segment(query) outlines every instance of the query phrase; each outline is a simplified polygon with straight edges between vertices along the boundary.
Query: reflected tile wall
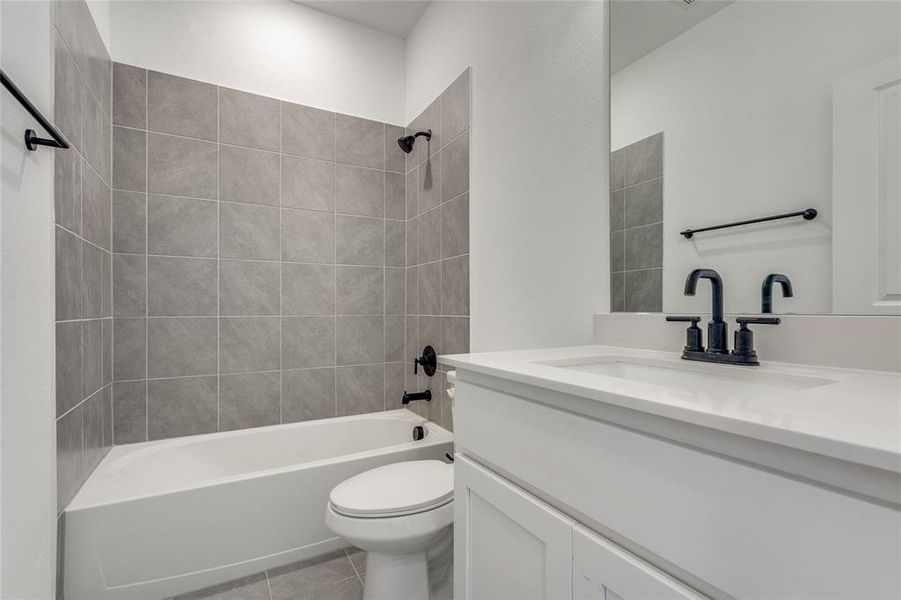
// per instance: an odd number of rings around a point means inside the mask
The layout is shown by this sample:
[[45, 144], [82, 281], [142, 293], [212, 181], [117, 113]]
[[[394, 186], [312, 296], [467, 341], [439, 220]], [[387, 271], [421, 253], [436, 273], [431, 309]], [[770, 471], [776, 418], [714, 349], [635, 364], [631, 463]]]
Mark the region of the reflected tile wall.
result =
[[663, 220], [663, 160], [664, 134], [661, 132], [614, 151], [611, 156], [611, 233], [610, 238], [611, 312], [660, 312], [662, 308]]

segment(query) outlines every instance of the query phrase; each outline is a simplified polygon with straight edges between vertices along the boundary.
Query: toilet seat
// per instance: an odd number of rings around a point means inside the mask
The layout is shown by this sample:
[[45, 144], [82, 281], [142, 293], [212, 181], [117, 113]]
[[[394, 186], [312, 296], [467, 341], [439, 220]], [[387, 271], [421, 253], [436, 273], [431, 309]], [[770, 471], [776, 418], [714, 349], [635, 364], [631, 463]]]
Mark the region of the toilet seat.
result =
[[347, 517], [362, 518], [379, 518], [405, 516], [434, 510], [453, 501], [453, 466], [437, 460], [422, 460], [396, 463], [382, 466], [354, 476], [337, 485], [330, 493], [330, 507], [336, 513]]

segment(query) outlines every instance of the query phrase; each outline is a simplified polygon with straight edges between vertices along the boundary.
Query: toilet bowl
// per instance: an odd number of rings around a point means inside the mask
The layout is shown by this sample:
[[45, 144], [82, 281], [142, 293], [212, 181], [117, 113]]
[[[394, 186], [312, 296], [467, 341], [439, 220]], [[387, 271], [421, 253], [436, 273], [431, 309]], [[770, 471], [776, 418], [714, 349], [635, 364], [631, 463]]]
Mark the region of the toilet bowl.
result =
[[326, 512], [326, 525], [347, 542], [368, 552], [367, 557], [363, 599], [368, 600], [428, 600], [430, 596], [430, 567], [433, 574], [448, 570], [434, 563], [438, 560], [448, 561], [448, 548], [452, 540], [453, 506], [453, 466], [436, 460], [424, 460], [396, 463], [376, 468], [347, 479], [332, 490]]

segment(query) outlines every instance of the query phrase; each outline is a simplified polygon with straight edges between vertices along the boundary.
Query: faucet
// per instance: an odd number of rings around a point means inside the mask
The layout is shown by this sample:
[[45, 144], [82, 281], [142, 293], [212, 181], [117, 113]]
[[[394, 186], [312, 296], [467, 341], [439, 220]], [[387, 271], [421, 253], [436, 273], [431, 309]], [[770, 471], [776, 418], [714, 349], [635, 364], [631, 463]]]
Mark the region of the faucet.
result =
[[783, 297], [788, 298], [793, 297], [793, 291], [792, 284], [788, 276], [781, 274], [770, 274], [765, 279], [762, 286], [762, 291], [761, 312], [765, 314], [772, 314], [772, 295], [774, 284], [778, 283], [781, 285]]
[[710, 269], [695, 269], [689, 275], [685, 282], [684, 295], [694, 297], [699, 279], [707, 279], [711, 281], [712, 297], [712, 319], [708, 324], [708, 345], [707, 352], [717, 354], [728, 354], [728, 325], [723, 319], [723, 286], [722, 279], [716, 270]]

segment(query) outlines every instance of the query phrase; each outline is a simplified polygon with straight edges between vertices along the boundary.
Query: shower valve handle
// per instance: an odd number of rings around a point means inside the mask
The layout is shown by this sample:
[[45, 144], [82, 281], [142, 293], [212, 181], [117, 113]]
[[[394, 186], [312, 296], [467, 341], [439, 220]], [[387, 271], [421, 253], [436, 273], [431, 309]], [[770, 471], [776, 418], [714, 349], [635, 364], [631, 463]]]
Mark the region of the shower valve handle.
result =
[[437, 355], [434, 349], [431, 345], [426, 345], [421, 356], [414, 359], [414, 374], [418, 374], [418, 367], [421, 366], [427, 376], [431, 377], [435, 374], [437, 367]]

